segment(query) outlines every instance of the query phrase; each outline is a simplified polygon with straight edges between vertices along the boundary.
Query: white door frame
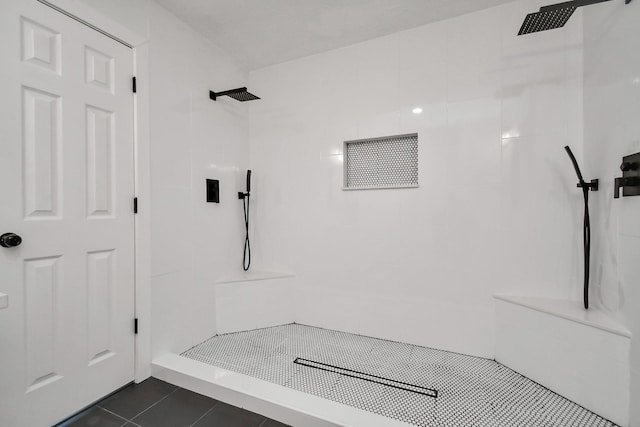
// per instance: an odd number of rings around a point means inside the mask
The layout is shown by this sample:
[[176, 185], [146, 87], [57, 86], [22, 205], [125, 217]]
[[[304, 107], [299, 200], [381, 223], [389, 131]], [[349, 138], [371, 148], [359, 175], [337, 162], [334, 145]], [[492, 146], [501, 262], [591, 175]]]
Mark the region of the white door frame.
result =
[[135, 228], [135, 316], [138, 320], [138, 333], [135, 337], [135, 383], [141, 382], [151, 375], [151, 302], [150, 223], [150, 169], [149, 112], [149, 51], [148, 38], [124, 27], [117, 22], [74, 0], [36, 0], [62, 11], [70, 17], [123, 41], [131, 46], [133, 55], [134, 73], [137, 78], [137, 91], [134, 97], [134, 141], [135, 195], [138, 199], [138, 213], [134, 218]]

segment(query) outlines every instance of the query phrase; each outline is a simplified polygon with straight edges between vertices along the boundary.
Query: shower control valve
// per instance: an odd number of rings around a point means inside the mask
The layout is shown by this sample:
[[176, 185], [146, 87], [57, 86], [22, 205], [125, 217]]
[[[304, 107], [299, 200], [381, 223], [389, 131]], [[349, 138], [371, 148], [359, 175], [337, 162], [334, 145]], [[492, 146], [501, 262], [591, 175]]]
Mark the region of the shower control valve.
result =
[[[636, 177], [618, 177], [620, 178], [615, 178], [614, 183], [614, 198], [617, 199], [620, 197], [620, 189], [630, 188], [635, 189], [640, 188], [640, 178]], [[626, 196], [633, 195], [625, 193], [622, 195]]]
[[620, 167], [621, 171], [626, 172], [633, 170], [637, 170], [639, 165], [638, 164], [638, 163], [627, 162], [623, 162]]
[[614, 185], [614, 198], [617, 199], [620, 197], [620, 192], [621, 188], [623, 197], [632, 196], [636, 196], [640, 195], [640, 152], [632, 155], [624, 157], [622, 162], [620, 168], [623, 173], [622, 177], [615, 178]]

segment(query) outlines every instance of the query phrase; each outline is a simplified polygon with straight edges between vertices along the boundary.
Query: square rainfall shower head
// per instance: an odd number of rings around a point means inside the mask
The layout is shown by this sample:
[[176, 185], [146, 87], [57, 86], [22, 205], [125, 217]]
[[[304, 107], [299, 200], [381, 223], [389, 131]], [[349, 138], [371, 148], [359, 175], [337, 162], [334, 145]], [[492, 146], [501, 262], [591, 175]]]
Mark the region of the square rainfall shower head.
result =
[[260, 98], [254, 95], [247, 91], [243, 91], [245, 92], [240, 92], [227, 95], [237, 100], [242, 102], [255, 100], [260, 99]]
[[210, 91], [210, 99], [215, 100], [221, 96], [227, 96], [231, 97], [236, 100], [242, 102], [250, 101], [260, 99], [262, 99], [248, 92], [246, 86], [241, 88], [221, 92], [217, 92]]
[[560, 28], [566, 24], [577, 8], [575, 5], [567, 4], [567, 7], [547, 9], [543, 8], [538, 12], [532, 13], [527, 15], [518, 34], [520, 35]]

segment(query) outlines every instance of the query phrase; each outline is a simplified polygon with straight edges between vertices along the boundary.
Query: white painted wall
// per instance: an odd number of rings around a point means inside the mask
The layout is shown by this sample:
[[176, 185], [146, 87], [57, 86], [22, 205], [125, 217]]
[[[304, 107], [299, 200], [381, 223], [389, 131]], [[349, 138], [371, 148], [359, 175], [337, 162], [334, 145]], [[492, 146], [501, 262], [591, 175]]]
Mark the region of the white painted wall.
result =
[[640, 341], [640, 291], [639, 285], [640, 280], [640, 197], [613, 199], [613, 179], [622, 174], [618, 168], [623, 156], [640, 152], [640, 30], [637, 24], [640, 18], [640, 4], [634, 2], [625, 6], [623, 2], [613, 2], [586, 9], [584, 19], [584, 76], [585, 159], [591, 176], [600, 177], [604, 190], [594, 195], [592, 206], [593, 212], [592, 216], [594, 260], [592, 273], [594, 278], [594, 294], [596, 303], [627, 326], [633, 332], [631, 356], [631, 426], [640, 427]]
[[[515, 37], [526, 14], [539, 8], [543, 2], [525, 0], [395, 34], [338, 50], [254, 71], [250, 76], [250, 88], [264, 99], [251, 105], [251, 164], [254, 174], [254, 264], [257, 268], [295, 272], [297, 322], [484, 356], [493, 357], [494, 314], [491, 296], [495, 291], [561, 298], [579, 299], [581, 256], [581, 194], [575, 187], [576, 177], [562, 146], [569, 144], [581, 158], [582, 124], [582, 21], [579, 12], [564, 30], [523, 37]], [[342, 144], [345, 140], [418, 132], [420, 140], [420, 189], [342, 192]], [[410, 111], [419, 105], [425, 111], [419, 116]]]

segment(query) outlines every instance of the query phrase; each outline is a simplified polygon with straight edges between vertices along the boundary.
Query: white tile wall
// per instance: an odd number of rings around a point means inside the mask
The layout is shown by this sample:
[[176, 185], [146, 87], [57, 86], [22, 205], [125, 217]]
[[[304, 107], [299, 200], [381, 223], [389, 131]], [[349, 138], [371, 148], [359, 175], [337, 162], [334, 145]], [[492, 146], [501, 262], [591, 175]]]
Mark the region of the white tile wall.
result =
[[640, 29], [637, 24], [640, 14], [640, 4], [633, 2], [628, 5], [612, 2], [585, 9], [584, 18], [584, 80], [585, 158], [590, 174], [601, 179], [603, 190], [594, 197], [592, 223], [594, 230], [593, 243], [595, 260], [593, 269], [595, 302], [612, 315], [622, 321], [633, 333], [631, 356], [632, 371], [631, 380], [631, 426], [640, 426], [640, 375], [640, 342], [640, 291], [638, 287], [640, 272], [640, 221], [640, 197], [613, 199], [613, 179], [622, 174], [618, 168], [623, 157], [640, 151], [640, 58], [637, 53], [640, 48]]
[[630, 427], [640, 427], [640, 405], [636, 404], [637, 400], [640, 395], [640, 374], [636, 371], [632, 371], [631, 378], [631, 395], [632, 401], [631, 410], [631, 414], [630, 416], [631, 420]]
[[[298, 292], [296, 321], [484, 356], [493, 356], [492, 292], [505, 291], [577, 299], [579, 294], [581, 211], [572, 168], [562, 146], [570, 144], [581, 154], [582, 98], [576, 87], [582, 80], [581, 45], [582, 27], [579, 13], [563, 31], [523, 38], [515, 36], [525, 15], [544, 2], [524, 0], [329, 52], [254, 71], [250, 76], [250, 86], [264, 98], [251, 107], [251, 164], [256, 181], [254, 252], [255, 262], [268, 268], [295, 272]], [[414, 190], [342, 192], [341, 149], [344, 140], [407, 133], [420, 133], [420, 188]], [[421, 115], [411, 114], [414, 106], [424, 109]]]
[[152, 322], [151, 329], [152, 333], [151, 344], [153, 357], [167, 353], [175, 353], [191, 346], [190, 332], [192, 327], [192, 317], [188, 309], [192, 300], [193, 277], [189, 268], [181, 271], [153, 277], [151, 283], [151, 310]]

